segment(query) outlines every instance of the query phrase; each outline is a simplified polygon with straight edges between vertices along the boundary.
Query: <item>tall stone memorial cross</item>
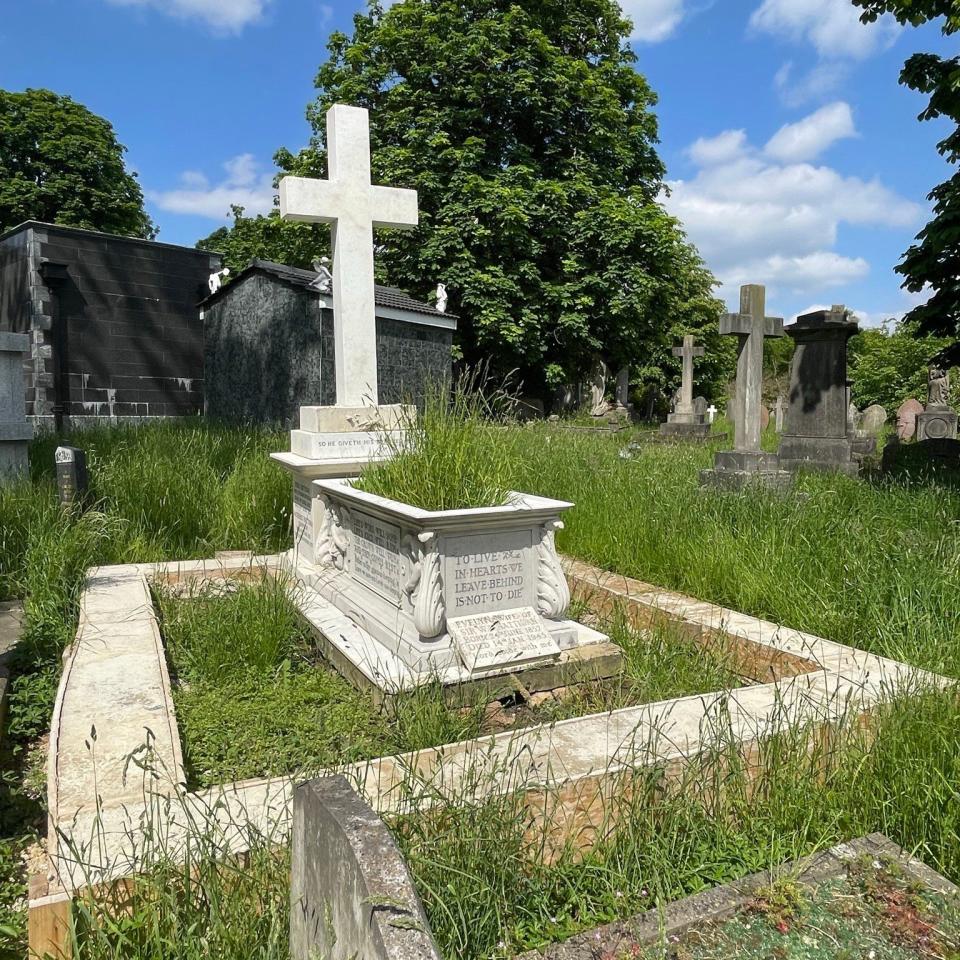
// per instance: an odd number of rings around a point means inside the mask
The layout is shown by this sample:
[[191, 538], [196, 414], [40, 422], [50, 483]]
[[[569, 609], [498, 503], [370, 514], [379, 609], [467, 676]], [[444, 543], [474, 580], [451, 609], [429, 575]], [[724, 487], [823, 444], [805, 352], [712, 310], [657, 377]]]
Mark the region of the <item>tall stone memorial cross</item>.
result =
[[682, 367], [680, 396], [675, 413], [694, 414], [693, 399], [694, 369], [694, 358], [705, 356], [705, 347], [694, 345], [694, 336], [685, 334], [682, 347], [675, 347], [671, 350], [674, 356], [682, 358]]
[[765, 316], [765, 288], [761, 285], [743, 285], [741, 289], [740, 313], [722, 315], [719, 332], [723, 335], [736, 335], [739, 339], [735, 397], [733, 408], [734, 434], [734, 450], [743, 453], [760, 453], [763, 362], [763, 346], [765, 338], [784, 336], [784, 319]]
[[374, 277], [373, 228], [414, 228], [418, 222], [417, 191], [372, 185], [369, 137], [369, 117], [366, 109], [335, 103], [326, 113], [329, 180], [321, 180], [287, 176], [280, 181], [280, 213], [284, 219], [306, 222], [323, 222], [332, 224], [334, 329], [337, 407], [360, 407], [378, 403]]

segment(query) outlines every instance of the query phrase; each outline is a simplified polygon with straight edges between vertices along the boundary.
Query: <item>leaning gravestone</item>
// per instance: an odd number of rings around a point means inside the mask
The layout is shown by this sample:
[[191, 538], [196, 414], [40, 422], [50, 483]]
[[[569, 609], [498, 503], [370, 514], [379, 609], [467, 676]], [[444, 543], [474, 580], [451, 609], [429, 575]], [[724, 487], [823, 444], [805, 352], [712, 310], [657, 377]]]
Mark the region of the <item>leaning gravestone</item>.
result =
[[80, 448], [64, 445], [57, 447], [55, 453], [56, 475], [59, 501], [62, 506], [69, 506], [75, 504], [82, 504], [86, 499], [89, 485], [86, 458], [85, 452]]
[[887, 414], [885, 408], [878, 404], [873, 404], [866, 408], [860, 416], [860, 431], [867, 434], [877, 434], [887, 422]]
[[923, 405], [914, 398], [908, 398], [897, 410], [897, 425], [896, 429], [898, 438], [902, 441], [907, 441], [915, 437], [918, 415], [923, 413]]
[[33, 437], [33, 426], [26, 421], [25, 392], [23, 369], [24, 356], [30, 349], [30, 339], [28, 335], [5, 332], [0, 332], [0, 483], [26, 475], [28, 468], [28, 441]]
[[766, 406], [762, 406], [760, 410], [760, 421], [761, 431], [766, 431], [769, 426], [771, 419], [771, 415], [769, 410]]
[[291, 847], [290, 960], [440, 960], [426, 916], [408, 867], [389, 829], [341, 775], [301, 783], [294, 791]]

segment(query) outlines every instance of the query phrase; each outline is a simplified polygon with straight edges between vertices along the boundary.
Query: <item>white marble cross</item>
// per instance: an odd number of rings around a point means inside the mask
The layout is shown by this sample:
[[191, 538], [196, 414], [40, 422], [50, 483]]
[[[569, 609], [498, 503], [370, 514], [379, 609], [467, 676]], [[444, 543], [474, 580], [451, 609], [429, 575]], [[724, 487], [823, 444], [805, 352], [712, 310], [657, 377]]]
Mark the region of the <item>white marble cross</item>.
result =
[[286, 219], [307, 222], [324, 222], [332, 224], [334, 327], [337, 406], [360, 407], [378, 403], [377, 374], [373, 231], [375, 227], [412, 228], [418, 224], [417, 191], [371, 185], [368, 110], [336, 103], [326, 113], [329, 180], [320, 180], [287, 176], [280, 181], [280, 213]]
[[745, 285], [741, 288], [740, 313], [724, 314], [720, 322], [720, 333], [724, 335], [737, 335], [739, 340], [735, 398], [733, 411], [734, 433], [734, 450], [742, 452], [760, 452], [763, 363], [764, 352], [763, 347], [765, 338], [784, 336], [784, 319], [765, 316], [765, 288], [761, 285]]

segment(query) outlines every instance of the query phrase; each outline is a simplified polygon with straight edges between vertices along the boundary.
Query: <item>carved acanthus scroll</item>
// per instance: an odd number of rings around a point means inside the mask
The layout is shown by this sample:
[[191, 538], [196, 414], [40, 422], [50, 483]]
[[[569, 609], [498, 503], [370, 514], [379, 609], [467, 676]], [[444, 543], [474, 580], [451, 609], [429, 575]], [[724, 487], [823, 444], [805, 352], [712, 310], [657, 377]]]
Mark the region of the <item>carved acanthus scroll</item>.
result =
[[430, 639], [439, 636], [445, 629], [446, 621], [441, 572], [441, 566], [436, 535], [431, 532], [422, 532], [416, 538], [409, 536], [404, 540], [410, 559], [410, 571], [403, 591], [411, 605], [414, 624], [421, 637]]
[[549, 619], [563, 619], [570, 602], [570, 592], [562, 566], [555, 547], [555, 532], [563, 527], [562, 521], [555, 519], [544, 524], [542, 536], [537, 549], [538, 565], [537, 594], [537, 605], [540, 615]]

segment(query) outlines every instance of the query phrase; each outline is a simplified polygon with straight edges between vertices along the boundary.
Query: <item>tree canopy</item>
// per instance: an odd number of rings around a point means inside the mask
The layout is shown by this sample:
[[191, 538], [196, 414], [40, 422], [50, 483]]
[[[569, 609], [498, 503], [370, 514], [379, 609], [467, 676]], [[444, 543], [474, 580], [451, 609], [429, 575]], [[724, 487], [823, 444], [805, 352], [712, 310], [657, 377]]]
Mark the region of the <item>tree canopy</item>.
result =
[[[353, 35], [334, 33], [316, 79], [318, 96], [307, 112], [314, 132], [308, 147], [295, 155], [281, 149], [276, 160], [285, 173], [326, 177], [325, 111], [336, 101], [369, 108], [374, 182], [418, 189], [422, 221], [416, 231], [378, 233], [378, 277], [428, 299], [439, 281], [446, 283], [452, 312], [461, 316], [460, 339], [467, 361], [490, 358], [498, 369], [519, 368], [531, 390], [571, 381], [587, 369], [595, 352], [612, 364], [632, 363], [637, 378], [660, 379], [674, 366], [668, 348], [686, 331], [708, 341], [718, 379], [730, 374], [732, 349], [721, 343], [715, 323], [722, 305], [711, 294], [714, 281], [676, 222], [658, 202], [665, 172], [657, 153], [656, 99], [625, 42], [631, 26], [612, 0], [402, 0], [385, 10], [377, 1], [354, 19]], [[269, 216], [233, 226], [264, 237], [264, 252], [280, 248]]]
[[29, 89], [20, 93], [0, 90], [0, 233], [30, 219], [142, 238], [153, 238], [157, 231], [144, 208], [142, 191], [135, 174], [126, 170], [124, 160], [125, 147], [120, 144], [110, 123], [70, 98], [45, 90]]
[[[916, 307], [907, 316], [919, 334], [934, 334], [960, 338], [960, 175], [959, 171], [933, 189], [928, 198], [933, 202], [933, 217], [918, 235], [915, 243], [905, 253], [896, 270], [905, 277], [904, 288], [919, 293], [929, 286], [933, 293], [927, 302]], [[900, 75], [900, 83], [929, 97], [928, 105], [920, 115], [921, 120], [944, 118], [953, 124], [953, 129], [938, 145], [938, 150], [949, 164], [956, 165], [960, 159], [960, 56], [945, 58], [931, 53], [916, 53], [907, 60]], [[893, 14], [899, 22], [916, 26], [943, 17], [942, 30], [946, 36], [960, 30], [960, 7], [955, 0], [852, 0], [864, 10], [861, 19], [869, 23], [885, 13]]]

